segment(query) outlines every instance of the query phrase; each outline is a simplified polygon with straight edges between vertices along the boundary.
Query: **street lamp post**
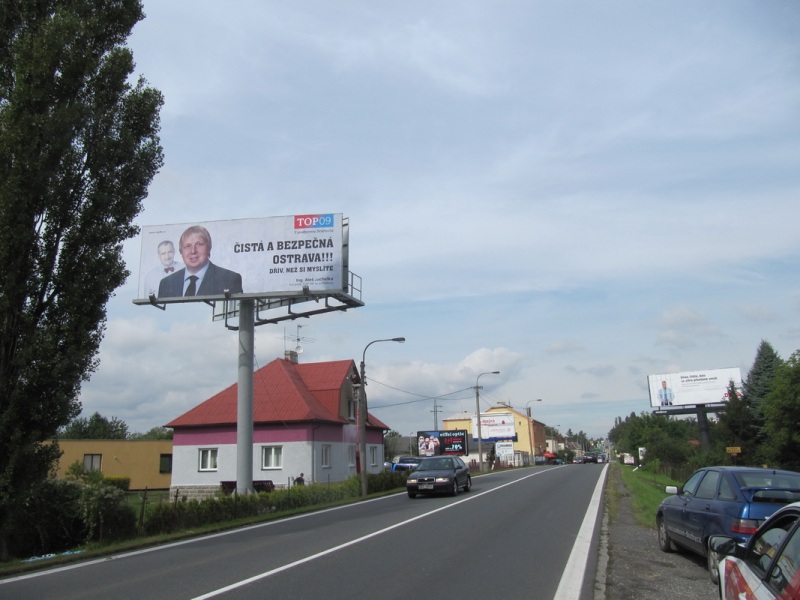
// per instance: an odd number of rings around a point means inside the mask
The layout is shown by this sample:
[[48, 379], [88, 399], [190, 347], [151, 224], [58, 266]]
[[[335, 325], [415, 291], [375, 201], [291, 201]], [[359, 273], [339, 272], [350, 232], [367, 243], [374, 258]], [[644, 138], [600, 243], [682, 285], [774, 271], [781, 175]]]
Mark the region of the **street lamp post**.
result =
[[358, 426], [359, 450], [358, 465], [360, 473], [361, 485], [361, 496], [367, 496], [367, 490], [366, 451], [366, 431], [367, 409], [367, 402], [365, 386], [367, 384], [365, 372], [365, 358], [366, 352], [370, 345], [379, 342], [397, 342], [401, 343], [405, 342], [405, 337], [397, 337], [393, 338], [374, 340], [367, 344], [362, 354], [362, 360], [360, 364], [360, 377], [361, 381], [359, 389], [358, 415]]
[[479, 380], [482, 375], [491, 374], [499, 374], [499, 371], [493, 371], [491, 372], [486, 372], [479, 374], [476, 378], [476, 384], [475, 388], [476, 394], [476, 413], [477, 433], [478, 443], [479, 465], [479, 472], [483, 472], [482, 436], [481, 427], [480, 407]]

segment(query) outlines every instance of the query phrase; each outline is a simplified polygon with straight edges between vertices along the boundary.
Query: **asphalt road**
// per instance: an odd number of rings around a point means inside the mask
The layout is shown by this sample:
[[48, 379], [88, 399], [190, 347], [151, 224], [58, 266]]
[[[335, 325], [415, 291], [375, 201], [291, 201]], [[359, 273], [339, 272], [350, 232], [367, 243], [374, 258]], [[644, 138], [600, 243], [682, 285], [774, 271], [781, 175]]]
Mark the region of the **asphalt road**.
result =
[[[172, 599], [262, 599], [267, 596], [297, 599], [331, 600], [361, 598], [395, 599], [417, 597], [555, 598], [589, 600], [594, 594], [599, 533], [593, 534], [594, 519], [584, 519], [604, 470], [604, 465], [566, 466], [506, 471], [475, 478], [472, 492], [458, 496], [409, 499], [405, 494], [397, 495], [206, 537], [0, 581], [0, 598], [5, 600]], [[575, 551], [584, 546], [584, 554]]]

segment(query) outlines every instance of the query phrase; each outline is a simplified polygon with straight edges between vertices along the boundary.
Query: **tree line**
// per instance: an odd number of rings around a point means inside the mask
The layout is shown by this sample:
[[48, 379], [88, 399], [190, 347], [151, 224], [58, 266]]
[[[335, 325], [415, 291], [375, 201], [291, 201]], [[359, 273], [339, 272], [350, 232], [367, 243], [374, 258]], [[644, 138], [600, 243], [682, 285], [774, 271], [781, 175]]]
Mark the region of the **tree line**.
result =
[[95, 439], [118, 440], [171, 440], [173, 436], [172, 429], [156, 426], [144, 433], [131, 433], [126, 423], [116, 417], [107, 418], [96, 412], [89, 417], [78, 417], [69, 422], [65, 427], [60, 430], [57, 436], [58, 439]]

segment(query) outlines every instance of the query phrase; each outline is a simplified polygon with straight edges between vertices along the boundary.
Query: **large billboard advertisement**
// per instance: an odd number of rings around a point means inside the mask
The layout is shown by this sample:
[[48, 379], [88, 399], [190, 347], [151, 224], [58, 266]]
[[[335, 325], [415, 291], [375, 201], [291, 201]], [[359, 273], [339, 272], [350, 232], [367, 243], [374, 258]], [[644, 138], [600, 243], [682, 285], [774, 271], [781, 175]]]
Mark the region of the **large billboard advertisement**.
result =
[[[481, 416], [481, 441], [502, 441], [504, 440], [517, 441], [517, 436], [514, 424], [514, 415], [511, 413], [483, 413]], [[473, 439], [477, 441], [477, 425], [476, 418], [472, 416], [472, 421]]]
[[419, 456], [456, 455], [464, 455], [468, 454], [467, 439], [468, 434], [466, 430], [452, 430], [448, 431], [417, 431]]
[[151, 226], [142, 227], [138, 299], [147, 302], [152, 294], [160, 302], [222, 299], [229, 295], [243, 294], [243, 297], [309, 291], [339, 291], [346, 288], [344, 268], [346, 250], [343, 241], [343, 219], [341, 214], [332, 213]]
[[728, 401], [730, 381], [734, 382], [737, 393], [741, 393], [742, 382], [739, 368], [728, 368], [702, 371], [682, 372], [667, 374], [648, 375], [648, 384], [651, 406], [658, 407], [681, 406], [724, 403]]

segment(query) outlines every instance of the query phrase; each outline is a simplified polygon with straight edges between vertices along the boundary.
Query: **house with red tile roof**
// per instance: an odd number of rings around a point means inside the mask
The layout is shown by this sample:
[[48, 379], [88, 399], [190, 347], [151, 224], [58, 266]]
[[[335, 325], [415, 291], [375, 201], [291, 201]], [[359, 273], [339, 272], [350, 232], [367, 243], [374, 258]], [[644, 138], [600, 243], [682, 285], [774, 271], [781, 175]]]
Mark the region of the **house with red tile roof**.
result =
[[[343, 481], [356, 474], [356, 451], [358, 440], [356, 413], [360, 376], [353, 360], [299, 364], [287, 353], [288, 358], [275, 360], [253, 373], [253, 482], [270, 481], [277, 487], [290, 485], [301, 473], [306, 483]], [[224, 482], [235, 482], [237, 470], [237, 405], [238, 385], [234, 384], [203, 402], [164, 426], [174, 429], [171, 492], [182, 497], [197, 498], [217, 493]], [[380, 473], [383, 463], [383, 434], [390, 428], [369, 413], [366, 424], [367, 472]]]

